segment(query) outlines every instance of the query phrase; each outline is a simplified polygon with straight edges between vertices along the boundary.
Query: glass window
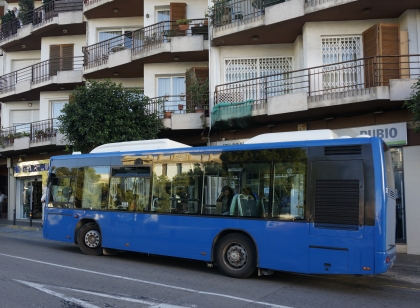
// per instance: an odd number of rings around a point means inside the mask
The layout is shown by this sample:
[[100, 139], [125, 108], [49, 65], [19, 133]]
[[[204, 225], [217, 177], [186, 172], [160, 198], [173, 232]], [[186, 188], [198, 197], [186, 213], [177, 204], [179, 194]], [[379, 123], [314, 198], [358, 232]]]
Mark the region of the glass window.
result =
[[188, 163], [170, 163], [166, 164], [160, 164], [156, 165], [153, 177], [154, 184], [151, 211], [161, 213], [173, 213], [198, 214], [201, 201], [201, 191], [200, 187], [202, 180], [202, 172], [200, 164]]
[[[182, 94], [186, 94], [185, 81], [185, 77], [159, 77], [158, 80], [158, 97], [162, 97], [167, 96], [164, 101], [164, 111], [181, 112], [185, 112], [185, 106], [186, 102], [182, 98]], [[182, 109], [180, 109], [179, 105], [183, 105]]]
[[77, 169], [75, 168], [59, 167], [54, 169], [51, 178], [51, 184], [49, 188], [49, 207], [58, 207], [71, 208], [75, 207], [75, 195], [74, 195], [76, 184]]
[[254, 162], [251, 160], [271, 160], [271, 155], [266, 156], [260, 155], [262, 151], [239, 151], [237, 152], [226, 152], [220, 155], [223, 161], [222, 163], [215, 162], [205, 163], [205, 180], [204, 178], [205, 190], [204, 202], [202, 213], [208, 215], [223, 215], [247, 217], [266, 217], [268, 212], [270, 189], [270, 177], [271, 162]]
[[110, 180], [108, 209], [112, 209], [121, 210], [142, 212], [148, 210], [150, 197], [150, 167], [144, 166], [140, 167], [121, 167], [112, 169], [112, 175]]
[[298, 161], [296, 162], [288, 162], [276, 163], [274, 166], [274, 187], [273, 194], [272, 217], [281, 219], [282, 220], [304, 220], [305, 212], [306, 176], [307, 163]]
[[76, 202], [75, 206], [87, 209], [105, 209], [108, 201], [108, 195], [109, 179], [110, 167], [106, 166], [100, 166], [96, 167], [88, 167], [80, 168], [78, 172], [78, 181], [76, 191], [75, 202]]

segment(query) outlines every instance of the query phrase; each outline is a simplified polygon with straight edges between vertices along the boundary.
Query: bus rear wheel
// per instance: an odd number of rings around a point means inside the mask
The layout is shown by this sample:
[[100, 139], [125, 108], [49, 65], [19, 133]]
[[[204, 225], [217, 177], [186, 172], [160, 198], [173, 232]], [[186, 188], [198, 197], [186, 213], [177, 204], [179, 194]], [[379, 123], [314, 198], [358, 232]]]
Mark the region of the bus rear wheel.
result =
[[215, 257], [217, 265], [222, 273], [228, 276], [236, 278], [244, 278], [248, 277], [254, 273], [256, 269], [256, 253], [254, 245], [250, 238], [242, 234], [234, 233], [223, 237], [217, 245], [216, 252], [216, 257]]
[[89, 255], [98, 256], [102, 254], [101, 240], [101, 236], [99, 228], [97, 224], [93, 222], [91, 222], [82, 226], [79, 231], [77, 238], [79, 247], [85, 254]]

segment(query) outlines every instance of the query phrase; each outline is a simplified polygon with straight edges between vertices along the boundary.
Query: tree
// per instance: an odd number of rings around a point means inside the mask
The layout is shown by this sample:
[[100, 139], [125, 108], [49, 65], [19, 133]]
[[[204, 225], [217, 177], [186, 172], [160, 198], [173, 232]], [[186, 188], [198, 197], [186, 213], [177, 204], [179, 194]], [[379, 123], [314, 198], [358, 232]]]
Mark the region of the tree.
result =
[[75, 150], [87, 153], [97, 146], [108, 143], [149, 139], [155, 139], [160, 130], [163, 129], [163, 125], [156, 112], [150, 111], [149, 99], [141, 94], [138, 90], [125, 90], [120, 83], [119, 85], [109, 80], [103, 81], [88, 81], [85, 86], [78, 86], [70, 95], [70, 101], [62, 109], [62, 115], [58, 117], [60, 124], [60, 132], [64, 134], [66, 143]]
[[408, 100], [404, 102], [404, 107], [406, 107], [413, 115], [413, 119], [414, 129], [416, 133], [420, 133], [420, 78], [419, 76], [418, 80], [412, 87], [413, 90]]
[[25, 25], [31, 23], [32, 21], [33, 12], [35, 7], [34, 6], [34, 1], [32, 0], [19, 0], [18, 4], [19, 6], [19, 16], [18, 16], [24, 26]]

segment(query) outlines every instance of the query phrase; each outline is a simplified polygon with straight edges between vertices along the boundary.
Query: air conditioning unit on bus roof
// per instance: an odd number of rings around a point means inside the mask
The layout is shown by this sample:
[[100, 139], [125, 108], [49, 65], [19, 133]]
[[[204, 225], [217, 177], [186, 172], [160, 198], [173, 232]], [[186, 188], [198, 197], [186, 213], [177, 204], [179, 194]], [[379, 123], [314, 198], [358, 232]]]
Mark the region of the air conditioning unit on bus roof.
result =
[[153, 139], [151, 140], [146, 140], [132, 141], [113, 143], [105, 144], [97, 147], [89, 153], [96, 153], [117, 152], [123, 152], [143, 150], [155, 150], [162, 149], [185, 148], [191, 146], [167, 139]]
[[337, 134], [332, 131], [328, 129], [324, 129], [322, 130], [316, 130], [298, 131], [288, 132], [272, 133], [262, 134], [252, 138], [243, 143], [248, 144], [267, 143], [280, 142], [303, 141], [312, 140], [319, 140], [334, 139], [338, 138]]

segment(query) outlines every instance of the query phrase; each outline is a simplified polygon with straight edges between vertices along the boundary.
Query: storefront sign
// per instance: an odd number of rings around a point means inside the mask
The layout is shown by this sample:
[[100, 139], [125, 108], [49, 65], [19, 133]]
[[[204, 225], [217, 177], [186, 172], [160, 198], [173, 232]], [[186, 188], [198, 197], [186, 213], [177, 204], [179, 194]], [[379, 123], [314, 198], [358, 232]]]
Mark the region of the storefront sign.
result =
[[368, 126], [351, 128], [334, 130], [332, 131], [339, 136], [346, 136], [355, 137], [361, 135], [368, 135], [374, 137], [378, 137], [382, 138], [387, 145], [390, 146], [407, 145], [407, 126], [406, 121], [402, 123], [396, 123], [381, 125]]
[[33, 161], [17, 163], [14, 167], [14, 177], [23, 177], [41, 175], [46, 175], [49, 169], [50, 160], [48, 159], [46, 160]]

